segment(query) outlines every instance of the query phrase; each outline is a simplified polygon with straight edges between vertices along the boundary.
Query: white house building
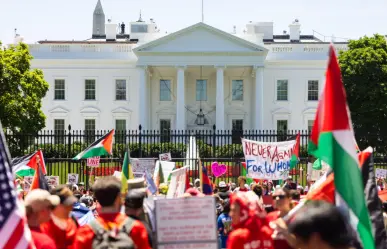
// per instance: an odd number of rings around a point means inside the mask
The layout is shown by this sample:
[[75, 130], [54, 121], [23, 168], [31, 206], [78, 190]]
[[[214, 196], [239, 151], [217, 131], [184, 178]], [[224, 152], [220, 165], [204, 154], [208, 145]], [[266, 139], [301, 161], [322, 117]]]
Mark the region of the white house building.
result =
[[[105, 17], [100, 0], [98, 0], [93, 16], [93, 27], [92, 38], [84, 41], [40, 41], [36, 44], [31, 44], [30, 49], [33, 56], [32, 67], [42, 69], [46, 80], [50, 85], [49, 91], [43, 101], [43, 110], [47, 117], [45, 129], [56, 130], [65, 130], [70, 123], [73, 129], [85, 130], [104, 129], [137, 129], [141, 123], [143, 129], [161, 130], [168, 129], [190, 130], [211, 129], [215, 124], [217, 129], [242, 129], [246, 130], [289, 129], [307, 129], [311, 127], [316, 110], [318, 97], [323, 85], [329, 45], [313, 36], [300, 34], [300, 24], [297, 20], [289, 25], [289, 30], [280, 35], [273, 34], [273, 22], [248, 23], [243, 34], [229, 33], [203, 23], [198, 23], [171, 34], [162, 34], [153, 20], [145, 22], [140, 19], [136, 22], [117, 24], [108, 20], [105, 24]], [[336, 50], [347, 49], [347, 43], [335, 43]]]

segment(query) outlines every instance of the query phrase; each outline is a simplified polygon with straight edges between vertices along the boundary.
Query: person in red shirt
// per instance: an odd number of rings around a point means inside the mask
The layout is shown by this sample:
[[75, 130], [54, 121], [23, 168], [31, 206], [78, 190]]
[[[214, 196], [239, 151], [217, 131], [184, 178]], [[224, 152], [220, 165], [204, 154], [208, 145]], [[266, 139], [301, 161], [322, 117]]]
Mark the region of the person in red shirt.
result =
[[[269, 213], [266, 218], [269, 223], [287, 215], [289, 211], [293, 208], [294, 203], [292, 203], [292, 199], [291, 192], [289, 189], [285, 188], [277, 188], [273, 194], [274, 206], [276, 210], [276, 211]], [[279, 237], [274, 240], [274, 248], [277, 249], [292, 249], [292, 248], [288, 243], [285, 238]]]
[[40, 189], [34, 189], [27, 195], [24, 202], [26, 210], [27, 221], [31, 232], [32, 239], [35, 245], [36, 249], [57, 249], [54, 241], [46, 234], [41, 231], [40, 226], [41, 224], [50, 220], [51, 208], [59, 204], [60, 200], [57, 196], [50, 195], [48, 191]]
[[230, 216], [232, 220], [232, 231], [229, 236], [227, 243], [227, 249], [274, 249], [273, 245], [273, 241], [271, 237], [272, 231], [265, 218], [266, 214], [259, 204], [257, 195], [253, 192], [239, 192], [231, 195], [230, 202]]
[[[121, 193], [121, 182], [116, 177], [110, 176], [112, 177], [105, 177], [97, 181], [93, 186], [94, 194], [100, 206], [99, 215], [96, 221], [107, 230], [110, 231], [116, 230], [121, 227], [126, 219], [132, 219], [121, 213], [120, 212], [122, 204]], [[144, 225], [139, 220], [133, 220], [132, 227], [129, 234], [137, 249], [149, 249], [151, 248], [149, 244], [147, 231]], [[77, 232], [74, 243], [74, 249], [92, 249], [92, 245], [95, 235], [91, 225], [87, 225], [80, 228]]]
[[41, 230], [53, 239], [58, 249], [73, 249], [73, 243], [78, 226], [77, 222], [74, 219], [70, 218], [70, 214], [73, 208], [73, 205], [77, 200], [73, 193], [66, 185], [62, 185], [55, 188], [50, 191], [52, 195], [58, 196], [60, 200], [60, 204], [56, 206], [51, 215], [51, 220], [41, 225]]
[[238, 179], [239, 188], [238, 186], [234, 191], [235, 192], [248, 192], [249, 190], [246, 186], [246, 177], [244, 176], [239, 176]]

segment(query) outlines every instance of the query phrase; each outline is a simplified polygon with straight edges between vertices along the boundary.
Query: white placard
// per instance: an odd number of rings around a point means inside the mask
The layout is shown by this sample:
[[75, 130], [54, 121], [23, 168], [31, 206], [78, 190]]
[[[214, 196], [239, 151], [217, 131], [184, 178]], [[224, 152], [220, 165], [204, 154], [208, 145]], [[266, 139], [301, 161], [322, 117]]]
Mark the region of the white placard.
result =
[[375, 171], [375, 177], [378, 178], [386, 178], [387, 176], [387, 170], [385, 169], [376, 168]]
[[168, 178], [171, 173], [175, 168], [176, 167], [175, 162], [169, 162], [163, 161], [159, 163], [162, 168], [164, 179], [164, 183], [167, 183], [168, 182]]
[[51, 187], [55, 187], [59, 185], [60, 184], [59, 177], [60, 176], [45, 176], [48, 184]]
[[215, 199], [212, 197], [202, 197], [200, 198], [189, 198], [167, 199], [156, 199], [156, 212], [157, 248], [162, 249], [178, 249], [182, 248], [199, 249], [218, 249], [218, 242], [216, 218], [215, 205]]
[[184, 196], [185, 188], [186, 175], [188, 172], [189, 166], [185, 166], [185, 167], [172, 171], [171, 176], [171, 181], [168, 190], [167, 194], [167, 198], [176, 198]]
[[87, 158], [87, 166], [94, 167], [98, 167], [100, 162], [100, 158], [98, 155], [97, 157]]
[[122, 172], [118, 171], [114, 171], [113, 176], [118, 178], [121, 179], [121, 176]]
[[145, 175], [145, 171], [147, 171], [150, 175], [154, 175], [155, 167], [155, 160], [152, 158], [140, 158], [142, 159], [135, 158], [131, 158], [130, 161], [132, 169], [133, 175], [134, 173], [138, 174], [142, 173], [142, 176]]
[[323, 161], [321, 159], [321, 170], [315, 170], [312, 168], [311, 180], [314, 181], [316, 181], [320, 179], [329, 169], [329, 165]]
[[72, 173], [68, 173], [68, 175], [67, 182], [71, 184], [77, 184], [79, 179], [79, 174]]
[[162, 161], [170, 161], [172, 160], [171, 155], [172, 154], [168, 152], [168, 153], [159, 154], [159, 160]]
[[257, 179], [278, 180], [284, 180], [288, 177], [290, 168], [290, 161], [296, 141], [297, 140], [293, 140], [281, 142], [260, 142], [246, 139], [242, 139], [242, 145], [246, 163], [247, 173], [246, 177]]

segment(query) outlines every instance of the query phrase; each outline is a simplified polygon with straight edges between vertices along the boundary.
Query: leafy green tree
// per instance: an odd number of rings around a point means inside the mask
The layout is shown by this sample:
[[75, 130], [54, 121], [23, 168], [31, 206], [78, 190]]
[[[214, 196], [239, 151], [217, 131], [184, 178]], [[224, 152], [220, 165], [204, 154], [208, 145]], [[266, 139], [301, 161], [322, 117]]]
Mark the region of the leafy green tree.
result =
[[363, 37], [358, 40], [351, 40], [348, 45], [349, 49], [340, 53], [339, 60], [344, 84], [346, 89], [349, 107], [351, 111], [351, 115], [356, 137], [361, 149], [363, 149], [367, 146], [371, 146], [376, 147], [378, 152], [387, 153], [387, 45], [385, 37], [380, 35], [375, 35], [372, 37]]
[[30, 69], [30, 62], [32, 58], [27, 45], [21, 43], [3, 49], [0, 42], [0, 119], [4, 128], [11, 132], [15, 139], [19, 137], [18, 147], [24, 147], [19, 143], [23, 140], [21, 134], [35, 134], [40, 130], [45, 127], [45, 116], [41, 109], [42, 103], [42, 99], [47, 93], [49, 85], [44, 79], [42, 70], [36, 69]]

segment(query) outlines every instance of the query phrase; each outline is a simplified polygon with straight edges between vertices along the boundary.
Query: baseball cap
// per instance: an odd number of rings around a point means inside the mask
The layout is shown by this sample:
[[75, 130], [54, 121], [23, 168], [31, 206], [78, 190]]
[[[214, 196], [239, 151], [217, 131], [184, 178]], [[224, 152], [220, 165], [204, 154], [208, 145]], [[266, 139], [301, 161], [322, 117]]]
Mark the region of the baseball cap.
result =
[[131, 208], [134, 209], [138, 209], [143, 207], [144, 198], [145, 196], [143, 191], [140, 190], [142, 189], [133, 189], [128, 192], [125, 198], [125, 207]]
[[46, 206], [47, 201], [50, 205], [55, 206], [56, 206], [60, 203], [60, 199], [59, 197], [55, 195], [51, 195], [48, 191], [41, 189], [34, 189], [29, 192], [26, 197], [24, 201], [25, 206], [28, 207], [32, 208], [32, 210], [37, 211], [41, 210], [45, 206]]
[[58, 186], [50, 191], [51, 194], [54, 195], [58, 196], [60, 200], [60, 204], [66, 205], [67, 206], [71, 206], [75, 203], [77, 202], [77, 198], [73, 195], [73, 193], [67, 186], [63, 185], [59, 186]]
[[224, 181], [220, 181], [222, 182], [219, 182], [219, 186], [220, 188], [225, 187], [227, 187], [226, 183]]
[[139, 190], [143, 192], [146, 192], [146, 188], [144, 179], [142, 178], [134, 178], [136, 179], [131, 179], [127, 181], [128, 187], [128, 191], [136, 189], [137, 190]]

